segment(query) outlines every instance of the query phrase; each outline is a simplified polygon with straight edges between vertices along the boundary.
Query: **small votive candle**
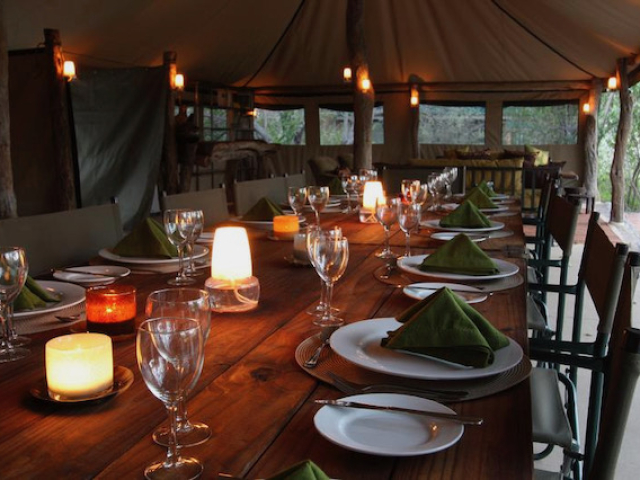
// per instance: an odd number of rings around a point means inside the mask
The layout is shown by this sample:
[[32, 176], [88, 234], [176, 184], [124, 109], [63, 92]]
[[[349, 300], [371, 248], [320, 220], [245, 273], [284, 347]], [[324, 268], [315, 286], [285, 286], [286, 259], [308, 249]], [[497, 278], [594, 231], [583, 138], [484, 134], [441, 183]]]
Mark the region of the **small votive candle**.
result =
[[382, 184], [380, 181], [367, 181], [364, 188], [362, 205], [360, 209], [360, 213], [359, 218], [361, 223], [376, 223], [377, 221], [375, 217], [376, 203], [379, 199], [384, 199], [384, 192]]
[[112, 341], [109, 336], [97, 333], [81, 333], [61, 336], [49, 340], [45, 346], [45, 361], [46, 379], [49, 396], [56, 400], [80, 400], [93, 397], [103, 392], [109, 391], [113, 386], [113, 360]]
[[278, 216], [273, 216], [273, 233], [274, 237], [281, 239], [291, 239], [299, 230], [299, 220], [297, 215], [282, 215]]
[[135, 334], [136, 300], [136, 288], [130, 285], [118, 284], [114, 285], [90, 287], [86, 292], [86, 305], [87, 331], [103, 333], [112, 336], [127, 336]]

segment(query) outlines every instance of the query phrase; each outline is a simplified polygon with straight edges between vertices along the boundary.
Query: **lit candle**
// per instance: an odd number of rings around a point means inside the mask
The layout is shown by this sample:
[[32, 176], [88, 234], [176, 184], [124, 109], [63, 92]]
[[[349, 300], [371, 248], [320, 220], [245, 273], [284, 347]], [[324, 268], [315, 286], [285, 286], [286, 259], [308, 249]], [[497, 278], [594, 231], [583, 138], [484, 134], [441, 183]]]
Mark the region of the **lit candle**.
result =
[[63, 62], [63, 76], [69, 81], [73, 80], [76, 76], [76, 72], [75, 65], [73, 61], [68, 60]]
[[113, 359], [112, 342], [109, 336], [97, 333], [80, 333], [57, 337], [48, 341], [45, 346], [45, 362], [47, 386], [50, 397], [57, 400], [81, 400], [111, 389], [113, 385]]
[[260, 290], [258, 279], [252, 275], [252, 265], [249, 241], [246, 229], [242, 227], [221, 227], [216, 229], [212, 246], [211, 265], [211, 277], [205, 281], [205, 289], [209, 292], [212, 304], [212, 310], [222, 312], [241, 312], [257, 308]]
[[121, 284], [91, 287], [86, 290], [86, 307], [87, 327], [88, 331], [104, 333], [112, 336], [131, 335], [135, 333], [136, 302], [136, 290], [133, 286]]
[[295, 215], [282, 215], [278, 216], [273, 216], [273, 233], [274, 237], [284, 239], [291, 239], [299, 230], [299, 218]]
[[376, 200], [385, 198], [382, 184], [380, 181], [366, 181], [363, 194], [363, 202], [360, 211], [360, 221], [363, 223], [372, 223], [376, 222], [375, 215]]

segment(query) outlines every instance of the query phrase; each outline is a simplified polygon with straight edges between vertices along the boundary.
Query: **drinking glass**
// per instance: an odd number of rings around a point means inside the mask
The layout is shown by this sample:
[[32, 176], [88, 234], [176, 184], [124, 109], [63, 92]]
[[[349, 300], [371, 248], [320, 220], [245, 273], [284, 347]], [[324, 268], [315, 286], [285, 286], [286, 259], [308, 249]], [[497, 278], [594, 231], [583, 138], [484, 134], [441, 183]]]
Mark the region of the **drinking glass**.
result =
[[195, 226], [195, 218], [193, 210], [183, 209], [169, 209], [164, 212], [163, 221], [165, 231], [169, 240], [178, 249], [179, 265], [179, 269], [176, 277], [167, 281], [172, 285], [186, 285], [195, 283], [195, 279], [187, 277], [185, 273], [184, 260], [184, 251], [188, 240], [193, 233]]
[[[330, 236], [331, 238], [338, 239], [342, 237], [342, 232], [341, 228], [337, 226], [330, 230], [322, 230], [318, 225], [312, 225], [307, 228], [306, 242], [307, 254], [312, 265], [315, 267], [312, 248], [314, 239], [321, 235]], [[321, 278], [320, 297], [318, 303], [307, 311], [308, 314], [314, 316], [323, 316], [327, 307], [326, 302], [327, 289], [326, 288], [326, 284]], [[332, 307], [333, 313], [338, 313], [338, 309]]]
[[416, 203], [416, 198], [419, 193], [421, 184], [420, 180], [414, 179], [403, 179], [401, 182], [401, 190], [403, 197], [407, 202], [412, 203]]
[[396, 256], [392, 251], [389, 244], [390, 236], [390, 227], [397, 221], [398, 215], [398, 206], [401, 202], [399, 198], [392, 198], [384, 197], [376, 200], [375, 211], [375, 216], [379, 223], [384, 227], [385, 237], [384, 247], [380, 251], [376, 253], [376, 257], [385, 259], [396, 258]]
[[350, 198], [349, 185], [351, 176], [348, 174], [344, 174], [340, 176], [341, 185], [342, 189], [346, 196], [346, 207], [342, 213], [351, 213], [352, 211], [350, 202]]
[[333, 313], [331, 307], [334, 283], [338, 281], [345, 272], [348, 261], [349, 254], [348, 241], [345, 237], [335, 238], [330, 235], [318, 235], [312, 240], [311, 253], [312, 262], [318, 274], [326, 286], [326, 304], [323, 315], [315, 318], [314, 323], [321, 327], [338, 327], [344, 324], [344, 320]]
[[[211, 308], [209, 295], [206, 291], [195, 288], [175, 288], [154, 291], [147, 298], [145, 308], [145, 315], [146, 319], [163, 317], [180, 318], [188, 318], [196, 320], [201, 327], [203, 340], [205, 346], [209, 335], [211, 322]], [[176, 433], [178, 445], [183, 446], [191, 446], [201, 444], [211, 437], [211, 429], [206, 424], [198, 422], [192, 422], [188, 419], [187, 406], [187, 397], [194, 387], [197, 376], [194, 383], [186, 388], [183, 396], [178, 399], [176, 407], [176, 416], [177, 424]], [[170, 428], [160, 427], [153, 434], [154, 442], [167, 447], [171, 438]]]
[[186, 249], [187, 249], [189, 258], [187, 267], [185, 269], [185, 275], [188, 277], [195, 277], [203, 275], [205, 271], [198, 271], [195, 267], [195, 260], [194, 256], [195, 250], [195, 245], [196, 241], [202, 233], [204, 226], [204, 215], [202, 210], [193, 210], [194, 223], [194, 227], [187, 240]]
[[351, 203], [351, 195], [356, 195], [356, 202], [358, 199], [357, 197], [359, 192], [360, 186], [360, 180], [358, 175], [350, 175], [348, 178], [347, 185], [345, 190], [347, 197], [347, 208], [344, 213], [350, 213], [354, 210]]
[[145, 468], [144, 475], [148, 480], [165, 479], [194, 479], [203, 472], [203, 465], [195, 458], [181, 456], [176, 436], [177, 426], [177, 405], [180, 397], [185, 395], [190, 385], [196, 382], [201, 372], [203, 359], [203, 339], [201, 325], [194, 319], [163, 317], [145, 320], [138, 329], [136, 340], [136, 356], [139, 369], [146, 385], [153, 395], [164, 403], [170, 422], [170, 439], [165, 460], [153, 463]]
[[360, 177], [364, 177], [364, 181], [376, 181], [378, 178], [378, 173], [376, 169], [372, 169], [362, 168], [360, 169], [359, 170], [359, 175]]
[[302, 212], [307, 199], [307, 187], [288, 187], [287, 195], [289, 204], [295, 215], [299, 216]]
[[10, 318], [11, 312], [11, 305], [24, 285], [26, 281], [28, 270], [28, 266], [24, 249], [19, 247], [0, 247], [0, 319], [2, 330], [0, 336], [0, 363], [14, 361], [25, 357], [30, 354], [29, 350], [13, 344], [11, 339], [12, 335], [12, 326]]
[[319, 213], [324, 210], [328, 202], [330, 194], [329, 191], [329, 187], [325, 186], [309, 186], [308, 189], [308, 197], [310, 205], [314, 212], [316, 217], [316, 221], [317, 225], [320, 225], [320, 218]]
[[398, 203], [398, 223], [405, 236], [406, 243], [404, 256], [407, 257], [411, 256], [410, 241], [411, 231], [416, 228], [419, 224], [422, 206], [420, 204], [412, 203], [407, 204], [405, 203]]
[[452, 187], [454, 183], [458, 176], [458, 167], [447, 167], [444, 169], [446, 176], [446, 197], [450, 199], [453, 197]]

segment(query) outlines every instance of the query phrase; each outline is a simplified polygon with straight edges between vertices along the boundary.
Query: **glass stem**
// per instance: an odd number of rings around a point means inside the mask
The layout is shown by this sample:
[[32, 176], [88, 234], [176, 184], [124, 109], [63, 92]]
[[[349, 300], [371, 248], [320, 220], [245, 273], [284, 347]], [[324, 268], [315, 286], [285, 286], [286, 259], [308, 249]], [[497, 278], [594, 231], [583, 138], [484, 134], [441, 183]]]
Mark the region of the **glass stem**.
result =
[[10, 347], [9, 341], [10, 335], [9, 327], [7, 319], [7, 312], [8, 306], [4, 304], [0, 304], [0, 321], [1, 325], [0, 338], [0, 351], [4, 350], [8, 350]]
[[186, 396], [181, 396], [176, 405], [176, 419], [177, 431], [183, 430], [188, 425], [187, 408]]
[[320, 226], [320, 222], [319, 211], [317, 210], [315, 210], [316, 221], [318, 226]]
[[185, 276], [184, 269], [184, 244], [180, 244], [177, 248], [178, 252], [178, 264], [179, 268], [178, 273], [178, 277], [182, 277], [181, 278]]
[[326, 308], [326, 298], [327, 294], [326, 289], [326, 284], [322, 279], [321, 281], [320, 298], [319, 300], [318, 309], [324, 311]]
[[177, 417], [177, 403], [172, 403], [167, 405], [167, 412], [170, 422], [170, 434], [168, 444], [167, 456], [165, 461], [165, 465], [170, 466], [174, 466], [179, 458], [179, 454], [177, 438], [177, 428], [178, 424]]
[[384, 229], [385, 233], [385, 244], [384, 251], [387, 252], [390, 250], [390, 227], [385, 225]]
[[405, 235], [406, 239], [406, 241], [405, 256], [407, 257], [411, 256], [410, 245], [410, 236], [411, 232], [409, 231], [407, 231]]
[[17, 331], [14, 325], [13, 318], [13, 302], [7, 305], [6, 313], [6, 317], [8, 336], [9, 342], [16, 339], [18, 336]]
[[332, 316], [331, 311], [331, 306], [333, 291], [333, 283], [331, 282], [325, 282], [326, 287], [325, 288], [326, 292], [325, 307], [325, 313], [324, 318], [330, 320]]

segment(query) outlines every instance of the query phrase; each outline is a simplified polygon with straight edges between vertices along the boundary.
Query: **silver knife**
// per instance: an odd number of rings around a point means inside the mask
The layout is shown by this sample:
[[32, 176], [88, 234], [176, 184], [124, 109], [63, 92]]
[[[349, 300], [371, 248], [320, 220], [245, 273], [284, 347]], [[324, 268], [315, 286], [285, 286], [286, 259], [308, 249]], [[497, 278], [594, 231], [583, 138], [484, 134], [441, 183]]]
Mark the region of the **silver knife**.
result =
[[435, 412], [391, 406], [385, 406], [375, 405], [343, 400], [334, 400], [316, 399], [315, 403], [323, 405], [327, 405], [344, 407], [388, 411], [405, 413], [426, 416], [434, 418], [440, 418], [458, 422], [467, 425], [473, 425], [477, 426], [482, 425], [484, 419], [479, 417], [461, 416], [456, 414], [452, 414], [439, 412]]

